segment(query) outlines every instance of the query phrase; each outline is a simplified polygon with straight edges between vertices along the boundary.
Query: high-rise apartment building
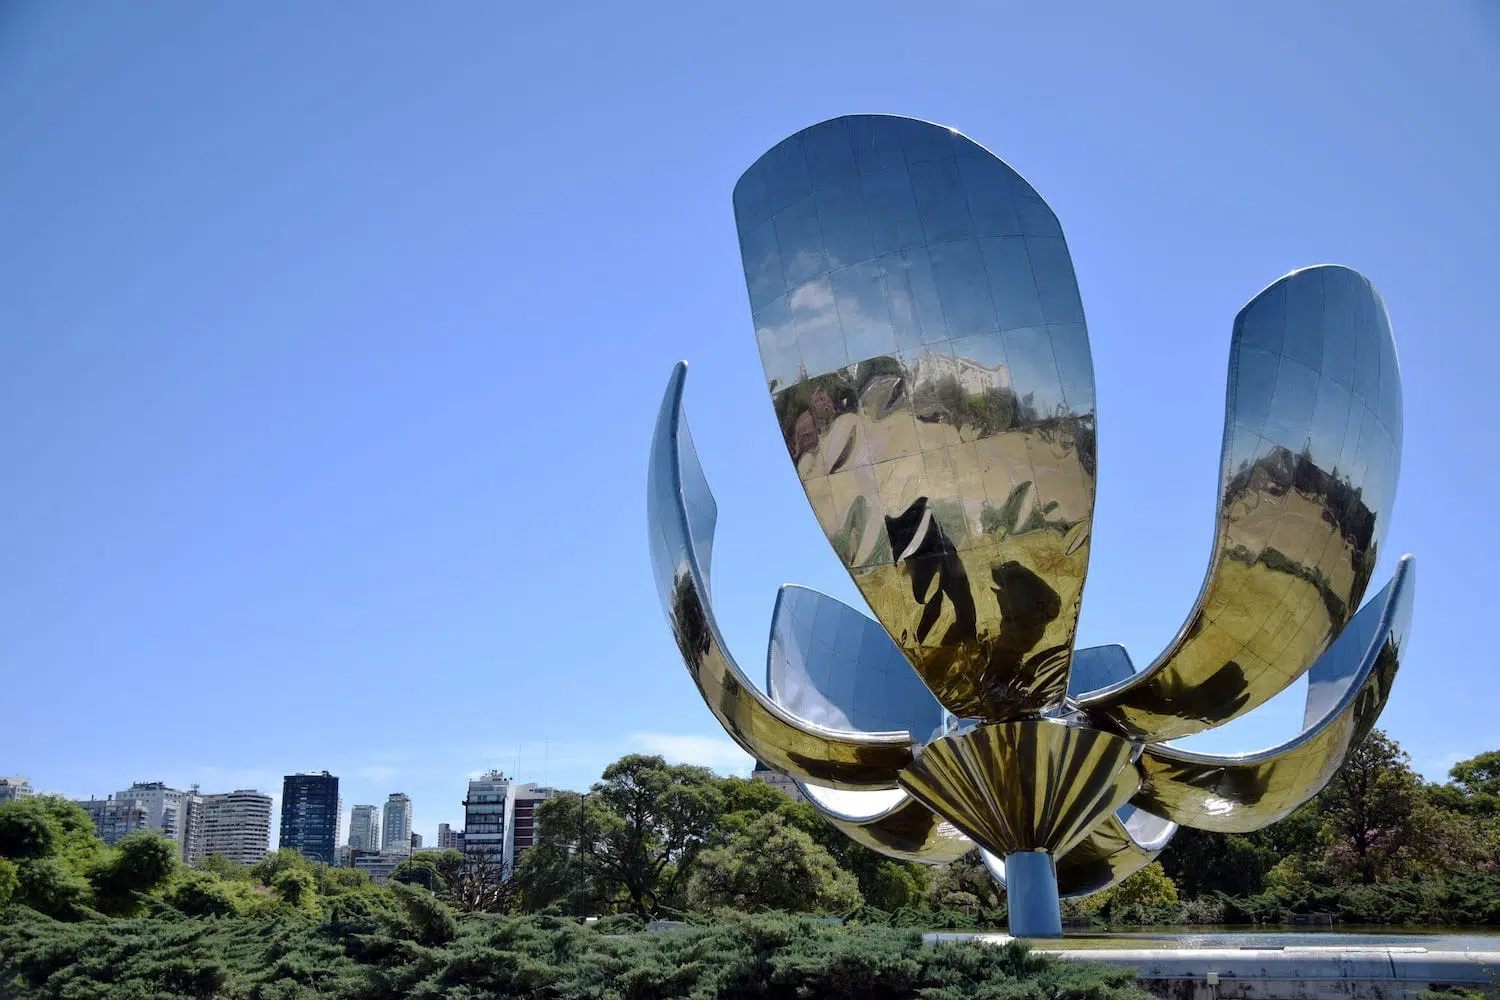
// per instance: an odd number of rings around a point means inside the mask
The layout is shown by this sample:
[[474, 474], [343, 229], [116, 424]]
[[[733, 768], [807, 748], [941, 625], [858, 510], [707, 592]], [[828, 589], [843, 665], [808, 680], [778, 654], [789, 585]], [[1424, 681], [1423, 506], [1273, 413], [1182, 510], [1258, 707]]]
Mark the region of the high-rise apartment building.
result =
[[185, 791], [168, 787], [162, 781], [150, 782], [138, 782], [114, 795], [113, 800], [126, 802], [137, 801], [146, 811], [149, 830], [162, 834], [176, 841], [184, 859], [189, 860], [196, 855], [201, 834], [202, 800], [196, 789]]
[[513, 859], [513, 850], [507, 850], [507, 835], [511, 828], [514, 802], [512, 781], [498, 770], [493, 770], [469, 781], [467, 794], [463, 804], [465, 808], [464, 851], [470, 857], [483, 854], [507, 863]]
[[423, 848], [423, 838], [421, 834], [413, 831], [410, 835], [410, 853], [415, 853]]
[[191, 861], [217, 853], [237, 863], [254, 864], [262, 860], [269, 851], [270, 841], [272, 798], [255, 790], [237, 790], [232, 792], [202, 796], [202, 833]]
[[12, 801], [30, 798], [34, 793], [27, 778], [23, 776], [0, 776], [0, 802]]
[[407, 860], [407, 854], [381, 851], [371, 854], [354, 852], [350, 863], [355, 869], [366, 872], [375, 884], [383, 885], [388, 883], [391, 875], [402, 862]]
[[370, 804], [358, 804], [352, 807], [350, 822], [348, 844], [351, 849], [371, 852], [380, 850], [380, 811], [378, 806]]
[[395, 853], [410, 853], [411, 847], [410, 842], [412, 819], [412, 806], [410, 798], [404, 793], [390, 793], [384, 808], [381, 845], [383, 851]]
[[123, 800], [110, 797], [105, 799], [74, 800], [87, 811], [94, 824], [97, 836], [106, 844], [113, 845], [128, 834], [151, 829], [149, 811], [143, 803], [134, 799]]
[[461, 834], [457, 831], [452, 830], [449, 824], [441, 822], [438, 826], [438, 837], [437, 846], [439, 850], [461, 849]]
[[471, 856], [481, 852], [489, 854], [511, 871], [519, 855], [535, 843], [535, 810], [540, 803], [557, 794], [557, 790], [529, 783], [524, 784], [513, 781], [499, 771], [492, 771], [483, 776], [470, 781], [468, 794], [465, 800], [465, 829], [462, 835], [462, 851]]
[[286, 775], [284, 780], [279, 842], [281, 848], [296, 850], [305, 857], [332, 865], [335, 861], [341, 814], [341, 802], [337, 777], [325, 771]]
[[529, 783], [516, 786], [513, 814], [512, 860], [518, 860], [523, 852], [536, 843], [535, 816], [536, 809], [541, 803], [558, 794], [556, 789]]

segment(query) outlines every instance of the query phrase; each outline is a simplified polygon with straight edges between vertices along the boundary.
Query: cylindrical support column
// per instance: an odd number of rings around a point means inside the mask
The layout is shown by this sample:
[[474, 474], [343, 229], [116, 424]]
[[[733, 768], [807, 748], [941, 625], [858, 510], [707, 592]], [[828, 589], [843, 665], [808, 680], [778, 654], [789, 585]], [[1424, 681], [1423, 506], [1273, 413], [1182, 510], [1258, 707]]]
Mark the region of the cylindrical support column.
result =
[[1059, 895], [1053, 855], [1044, 851], [1026, 851], [1007, 855], [1004, 863], [1007, 897], [1009, 932], [1014, 937], [1037, 938], [1056, 938], [1062, 936]]

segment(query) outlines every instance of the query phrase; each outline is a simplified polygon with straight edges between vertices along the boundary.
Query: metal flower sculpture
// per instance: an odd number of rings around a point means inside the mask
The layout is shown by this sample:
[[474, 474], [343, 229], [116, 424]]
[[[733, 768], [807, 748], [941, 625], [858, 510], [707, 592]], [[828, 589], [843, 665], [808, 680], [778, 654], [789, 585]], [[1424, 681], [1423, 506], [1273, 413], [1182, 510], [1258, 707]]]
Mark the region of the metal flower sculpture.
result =
[[[684, 660], [712, 712], [747, 753], [796, 780], [814, 805], [850, 838], [893, 857], [940, 865], [977, 847], [1006, 888], [1013, 935], [1060, 935], [1059, 897], [1096, 893], [1136, 870], [1161, 851], [1178, 826], [1245, 832], [1274, 822], [1321, 790], [1385, 705], [1410, 623], [1414, 563], [1403, 557], [1392, 580], [1358, 612], [1389, 518], [1400, 462], [1402, 404], [1395, 348], [1382, 300], [1364, 276], [1338, 265], [1299, 269], [1268, 286], [1242, 309], [1233, 323], [1216, 527], [1207, 577], [1180, 633], [1140, 671], [1120, 646], [1075, 649], [1075, 630], [1089, 557], [1096, 470], [1094, 382], [1089, 342], [1070, 256], [1056, 216], [1031, 186], [1000, 159], [951, 129], [893, 116], [848, 116], [810, 127], [772, 148], [737, 183], [734, 204], [756, 335], [776, 416], [792, 462], [824, 532], [875, 615], [873, 619], [819, 592], [786, 585], [773, 613], [765, 690], [758, 689], [726, 650], [708, 598], [715, 511], [681, 408], [686, 366], [674, 369], [656, 425], [648, 476], [650, 537], [656, 582]], [[1280, 746], [1237, 756], [1192, 752], [1168, 742], [1228, 722], [1265, 702], [1308, 673], [1304, 731]]]

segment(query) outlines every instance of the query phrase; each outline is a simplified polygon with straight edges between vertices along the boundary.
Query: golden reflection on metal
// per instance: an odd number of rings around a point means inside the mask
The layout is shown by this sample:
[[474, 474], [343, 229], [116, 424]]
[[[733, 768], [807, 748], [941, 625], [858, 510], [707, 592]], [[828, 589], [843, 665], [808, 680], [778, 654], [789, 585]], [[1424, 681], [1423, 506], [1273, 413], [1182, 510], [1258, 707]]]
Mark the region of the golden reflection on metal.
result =
[[1101, 723], [1150, 742], [1174, 739], [1230, 721], [1272, 698], [1302, 675], [1345, 627], [1364, 594], [1384, 535], [1399, 468], [1402, 400], [1394, 344], [1382, 300], [1367, 280], [1347, 267], [1322, 266], [1291, 273], [1256, 296], [1237, 316], [1232, 339], [1219, 505], [1214, 551], [1204, 586], [1183, 630], [1154, 663], [1121, 684], [1084, 696], [1079, 703]]
[[[1081, 303], [1061, 227], [1041, 197], [1005, 163], [953, 130], [910, 120], [857, 115], [814, 126], [766, 154], [741, 180], [734, 197], [764, 370], [785, 445], [823, 530], [873, 611], [944, 707], [958, 716], [996, 721], [1039, 714], [1062, 704], [1087, 561], [1095, 486], [1093, 375]], [[781, 188], [787, 157], [807, 173], [805, 191]], [[912, 212], [883, 232], [880, 215], [908, 201]]]
[[908, 733], [863, 733], [832, 730], [802, 721], [774, 704], [752, 684], [728, 654], [707, 598], [707, 570], [698, 554], [710, 552], [716, 510], [680, 410], [687, 366], [680, 364], [674, 370], [660, 412], [653, 442], [648, 485], [648, 512], [652, 526], [652, 550], [658, 589], [684, 662], [713, 714], [741, 747], [778, 771], [838, 788], [882, 788], [894, 786], [898, 770], [911, 759], [913, 739]]
[[[836, 808], [826, 791], [803, 781], [798, 784], [810, 803], [829, 822], [857, 843], [889, 857], [932, 865], [946, 864], [956, 860], [974, 849], [974, 844], [951, 824], [909, 795], [902, 795], [890, 806], [867, 815], [856, 816]], [[875, 798], [885, 793], [845, 792], [840, 796], [844, 801]]]
[[[1102, 891], [1120, 882], [1156, 858], [1169, 841], [1177, 825], [1136, 812], [1134, 819], [1144, 819], [1154, 825], [1154, 837], [1138, 839], [1121, 819], [1122, 809], [1108, 815], [1080, 842], [1055, 862], [1059, 896], [1063, 898], [1080, 898]], [[1004, 859], [981, 849], [982, 860], [996, 881], [1005, 884]]]
[[[822, 529], [877, 620], [805, 588], [784, 588], [773, 619], [765, 694], [753, 686], [726, 651], [708, 599], [715, 509], [679, 408], [685, 367], [675, 369], [657, 424], [647, 488], [653, 569], [679, 648], [709, 708], [742, 748], [803, 784], [816, 808], [853, 839], [892, 856], [941, 864], [973, 843], [1017, 865], [1011, 933], [1056, 932], [1048, 865], [1032, 852], [1050, 852], [1063, 894], [1089, 894], [1147, 863], [1181, 824], [1216, 830], [1251, 830], [1274, 821], [1320, 789], [1384, 708], [1409, 626], [1413, 585], [1409, 556], [1381, 596], [1357, 613], [1384, 538], [1400, 466], [1402, 399], [1394, 342], [1382, 300], [1364, 276], [1341, 266], [1308, 267], [1275, 281], [1239, 311], [1232, 334], [1216, 528], [1207, 576], [1186, 624], [1159, 657], [1137, 674], [1120, 646], [1073, 650], [1091, 537], [1096, 468], [1094, 377], [1082, 305], [1061, 226], [1039, 194], [1005, 163], [955, 131], [908, 119], [865, 114], [827, 121], [786, 138], [748, 169], [733, 192], [741, 255], [763, 368], [785, 448]], [[1311, 669], [1303, 733], [1256, 755], [1203, 755], [1165, 744], [1251, 712]]]
[[901, 785], [977, 843], [1001, 857], [1020, 851], [1046, 850], [1060, 856], [1083, 838], [1104, 816], [1123, 805], [1139, 788], [1140, 775], [1131, 763], [1135, 750], [1127, 740], [1096, 730], [1049, 719], [980, 725], [930, 742], [900, 775]]
[[1248, 832], [1275, 822], [1318, 793], [1337, 772], [1350, 748], [1367, 736], [1387, 701], [1409, 627], [1414, 593], [1414, 560], [1404, 557], [1393, 580], [1359, 614], [1311, 672], [1305, 730], [1288, 743], [1257, 753], [1236, 755], [1203, 754], [1167, 746], [1147, 746], [1139, 763], [1145, 778], [1134, 803], [1154, 813], [1192, 827], [1223, 832]]

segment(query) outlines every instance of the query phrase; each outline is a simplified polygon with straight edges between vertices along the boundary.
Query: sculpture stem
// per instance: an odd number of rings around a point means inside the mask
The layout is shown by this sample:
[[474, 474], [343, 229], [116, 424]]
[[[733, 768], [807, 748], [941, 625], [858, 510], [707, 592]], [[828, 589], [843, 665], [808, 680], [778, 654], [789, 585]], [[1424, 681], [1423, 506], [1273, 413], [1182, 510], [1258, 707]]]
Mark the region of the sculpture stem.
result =
[[1004, 861], [1008, 908], [1009, 933], [1014, 937], [1035, 938], [1057, 938], [1062, 936], [1059, 895], [1055, 865], [1052, 855], [1045, 851], [1023, 851], [1008, 855]]

